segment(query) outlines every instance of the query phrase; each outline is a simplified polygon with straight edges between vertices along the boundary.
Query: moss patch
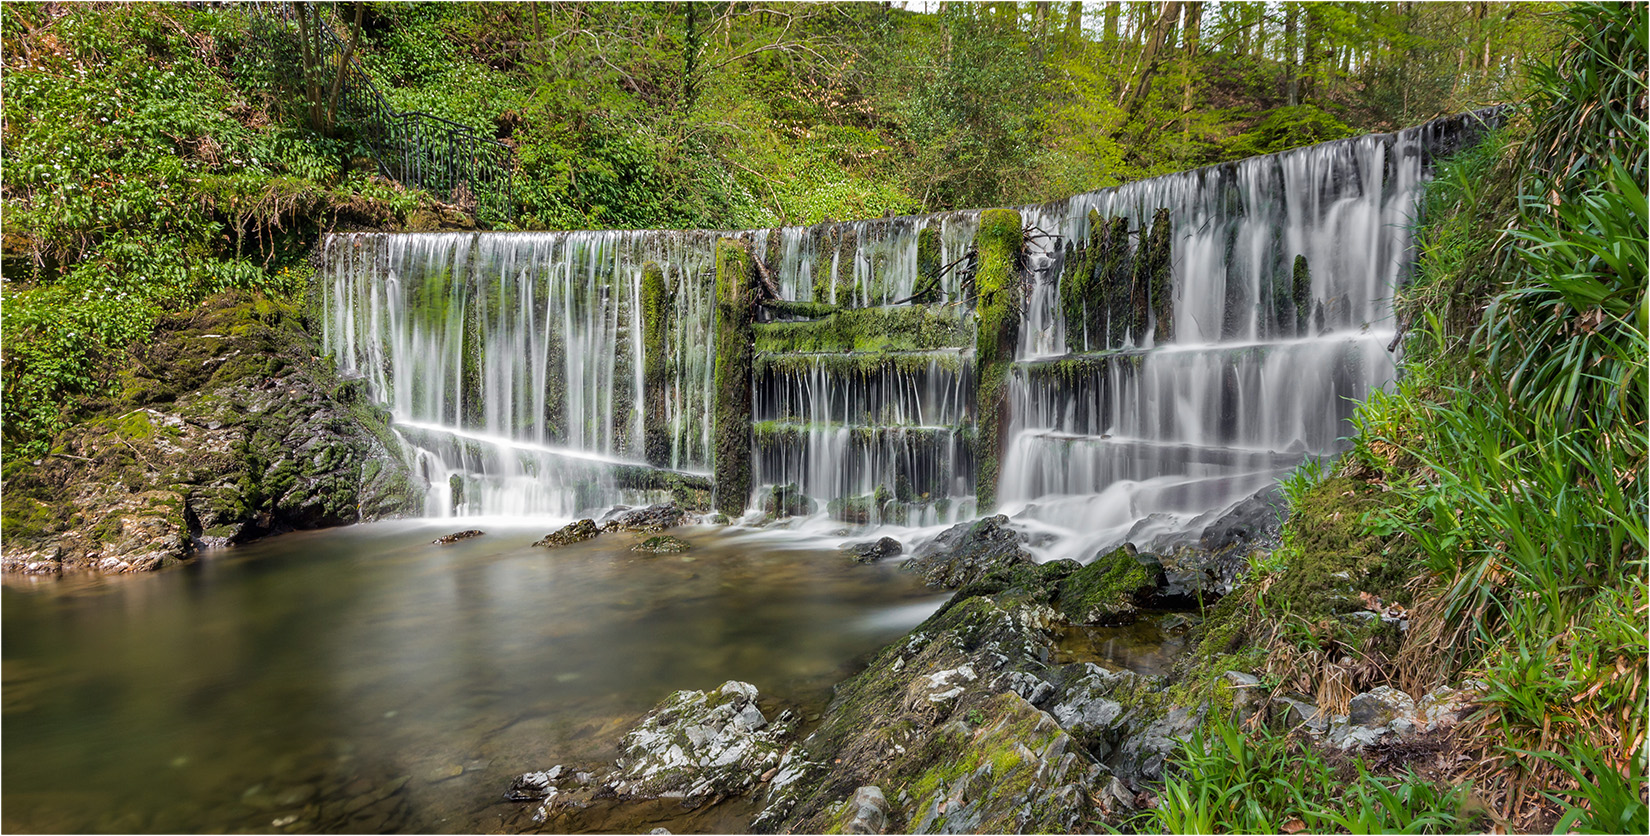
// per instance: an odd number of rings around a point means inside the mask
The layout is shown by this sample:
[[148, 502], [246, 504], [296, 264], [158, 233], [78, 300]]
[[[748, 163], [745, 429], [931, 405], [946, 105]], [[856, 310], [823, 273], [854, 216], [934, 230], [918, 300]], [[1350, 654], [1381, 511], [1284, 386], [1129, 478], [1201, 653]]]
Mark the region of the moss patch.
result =
[[756, 351], [772, 354], [838, 352], [923, 351], [938, 349], [967, 347], [972, 337], [967, 309], [961, 306], [939, 305], [912, 305], [907, 306], [841, 309], [812, 321], [764, 323], [754, 326]]
[[1139, 562], [1133, 545], [1126, 545], [1096, 559], [1064, 580], [1059, 586], [1058, 609], [1075, 624], [1118, 623], [1133, 617], [1136, 611], [1136, 605], [1143, 593], [1156, 586], [1155, 572]]

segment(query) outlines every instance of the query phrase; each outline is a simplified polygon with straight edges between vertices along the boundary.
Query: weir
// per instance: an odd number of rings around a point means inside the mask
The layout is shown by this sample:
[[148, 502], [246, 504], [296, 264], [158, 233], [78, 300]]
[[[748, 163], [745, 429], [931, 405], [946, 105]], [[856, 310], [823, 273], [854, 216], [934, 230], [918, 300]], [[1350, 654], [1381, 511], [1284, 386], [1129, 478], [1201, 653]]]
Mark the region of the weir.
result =
[[[1076, 551], [1227, 506], [1265, 486], [1307, 456], [1337, 453], [1355, 402], [1394, 378], [1392, 298], [1415, 260], [1410, 230], [1434, 159], [1473, 143], [1493, 111], [1125, 184], [1043, 205], [745, 231], [613, 231], [327, 235], [317, 285], [327, 351], [389, 408], [428, 489], [428, 515], [578, 515], [668, 496], [738, 510], [816, 513], [852, 523], [933, 525], [1000, 509], [1029, 526], [1070, 534]], [[719, 308], [718, 288], [754, 294], [766, 283], [780, 299], [739, 296]], [[716, 462], [719, 445], [749, 465]]]

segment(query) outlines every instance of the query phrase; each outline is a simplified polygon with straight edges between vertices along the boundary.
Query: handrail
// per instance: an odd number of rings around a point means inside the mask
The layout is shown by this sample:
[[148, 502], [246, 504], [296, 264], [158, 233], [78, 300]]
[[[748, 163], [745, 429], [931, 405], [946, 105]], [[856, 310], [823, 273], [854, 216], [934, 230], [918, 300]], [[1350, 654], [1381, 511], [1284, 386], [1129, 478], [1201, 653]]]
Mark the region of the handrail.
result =
[[[366, 142], [384, 176], [429, 192], [474, 214], [478, 220], [514, 219], [512, 150], [508, 146], [456, 121], [420, 111], [397, 112], [352, 55], [340, 71], [339, 114], [350, 113], [358, 136]], [[256, 2], [251, 4], [255, 14], [275, 21], [290, 33], [293, 15], [292, 2]], [[325, 62], [336, 67], [344, 52], [344, 43], [330, 23], [318, 27], [329, 52]]]

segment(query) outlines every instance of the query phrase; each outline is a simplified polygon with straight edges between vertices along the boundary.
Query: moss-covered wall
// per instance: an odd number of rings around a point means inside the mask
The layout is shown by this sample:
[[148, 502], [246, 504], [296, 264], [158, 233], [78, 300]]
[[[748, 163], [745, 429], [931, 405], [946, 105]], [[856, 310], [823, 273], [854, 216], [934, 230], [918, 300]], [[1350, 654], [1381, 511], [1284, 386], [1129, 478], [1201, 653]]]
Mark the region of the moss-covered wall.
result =
[[735, 239], [721, 239], [716, 244], [715, 273], [716, 305], [715, 399], [713, 425], [715, 486], [714, 503], [717, 510], [730, 516], [742, 515], [751, 491], [752, 402], [751, 375], [753, 352], [752, 316], [755, 300], [753, 285], [754, 262], [746, 246]]
[[666, 423], [665, 399], [669, 370], [666, 341], [668, 331], [669, 299], [664, 275], [659, 265], [650, 261], [643, 265], [640, 303], [643, 329], [644, 451], [646, 461], [654, 466], [667, 467], [671, 461], [670, 436]]
[[993, 508], [1004, 439], [1003, 434], [1008, 422], [1007, 381], [1018, 337], [1020, 277], [1020, 251], [1024, 235], [1019, 212], [1005, 208], [982, 211], [975, 241], [979, 256], [979, 265], [975, 278], [978, 326], [976, 340], [977, 397], [976, 480], [977, 506], [981, 514]]

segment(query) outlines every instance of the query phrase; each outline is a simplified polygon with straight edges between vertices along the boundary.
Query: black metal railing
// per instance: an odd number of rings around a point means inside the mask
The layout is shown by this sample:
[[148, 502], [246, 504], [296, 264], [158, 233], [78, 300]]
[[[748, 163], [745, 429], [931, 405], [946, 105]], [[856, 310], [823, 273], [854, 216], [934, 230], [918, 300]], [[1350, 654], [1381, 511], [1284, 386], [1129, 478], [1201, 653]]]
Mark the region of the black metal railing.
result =
[[[342, 25], [331, 12], [321, 15], [320, 35], [327, 52], [321, 63], [342, 74], [336, 117], [348, 120], [350, 129], [371, 151], [382, 174], [409, 187], [421, 188], [475, 216], [479, 222], [514, 219], [513, 179], [513, 155], [510, 147], [467, 126], [429, 113], [397, 111], [352, 56], [342, 65], [346, 43], [335, 28]], [[295, 35], [295, 10], [292, 3], [260, 2], [251, 4], [255, 13]]]

